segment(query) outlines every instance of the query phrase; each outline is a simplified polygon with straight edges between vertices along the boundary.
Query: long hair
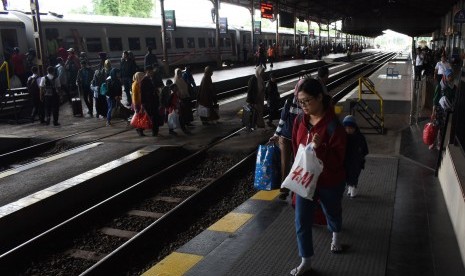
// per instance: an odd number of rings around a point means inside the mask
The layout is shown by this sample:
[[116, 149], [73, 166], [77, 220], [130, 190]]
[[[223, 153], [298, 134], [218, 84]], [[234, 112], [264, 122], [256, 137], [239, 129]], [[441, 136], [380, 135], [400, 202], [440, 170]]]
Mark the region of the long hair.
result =
[[308, 78], [303, 81], [300, 85], [298, 89], [299, 92], [303, 92], [308, 95], [312, 96], [316, 98], [321, 94], [323, 98], [322, 102], [323, 104], [324, 110], [328, 109], [330, 107], [331, 101], [331, 96], [325, 94], [322, 86], [320, 82], [319, 81], [314, 79]]

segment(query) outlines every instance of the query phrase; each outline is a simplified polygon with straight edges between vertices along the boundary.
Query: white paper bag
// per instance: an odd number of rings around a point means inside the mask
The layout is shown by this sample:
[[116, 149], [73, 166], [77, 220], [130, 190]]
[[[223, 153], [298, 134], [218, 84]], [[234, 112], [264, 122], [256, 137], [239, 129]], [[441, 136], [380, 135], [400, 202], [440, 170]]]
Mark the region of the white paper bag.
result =
[[312, 200], [315, 191], [318, 178], [321, 173], [323, 169], [323, 164], [321, 160], [317, 158], [316, 154], [313, 148], [313, 143], [308, 144], [310, 145], [305, 146], [300, 143], [293, 165], [289, 174], [281, 185], [281, 188], [286, 188], [292, 191], [298, 195], [302, 197], [307, 199]]

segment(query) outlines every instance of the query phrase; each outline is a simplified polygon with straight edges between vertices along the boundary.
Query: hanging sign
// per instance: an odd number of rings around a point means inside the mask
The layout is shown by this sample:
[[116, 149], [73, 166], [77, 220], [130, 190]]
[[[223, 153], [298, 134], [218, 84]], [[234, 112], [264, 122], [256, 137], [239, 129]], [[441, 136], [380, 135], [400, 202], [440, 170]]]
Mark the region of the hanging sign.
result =
[[254, 33], [254, 34], [259, 35], [261, 34], [261, 21], [254, 21], [253, 27]]
[[167, 31], [175, 31], [176, 29], [176, 25], [175, 10], [166, 10], [165, 13], [165, 27]]
[[271, 19], [273, 19], [273, 4], [271, 3], [261, 3], [260, 7], [261, 15], [262, 18]]
[[219, 20], [219, 33], [222, 34], [227, 34], [228, 32], [228, 27], [227, 18], [225, 17], [220, 17]]

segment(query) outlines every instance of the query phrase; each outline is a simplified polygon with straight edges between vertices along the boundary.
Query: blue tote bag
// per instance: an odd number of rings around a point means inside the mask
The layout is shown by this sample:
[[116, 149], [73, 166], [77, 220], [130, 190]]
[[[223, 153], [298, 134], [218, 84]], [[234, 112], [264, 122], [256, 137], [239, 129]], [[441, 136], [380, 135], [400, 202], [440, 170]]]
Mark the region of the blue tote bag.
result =
[[281, 169], [280, 162], [280, 151], [278, 146], [274, 144], [267, 144], [265, 145], [259, 145], [256, 162], [255, 175], [254, 184], [254, 188], [258, 190], [271, 190], [280, 188], [281, 182], [281, 178], [280, 173]]

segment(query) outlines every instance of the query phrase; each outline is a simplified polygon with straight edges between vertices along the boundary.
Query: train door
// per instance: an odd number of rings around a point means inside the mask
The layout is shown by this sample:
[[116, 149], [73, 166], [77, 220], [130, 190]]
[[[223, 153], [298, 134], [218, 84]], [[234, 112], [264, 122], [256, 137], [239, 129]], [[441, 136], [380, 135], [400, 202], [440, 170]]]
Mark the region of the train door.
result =
[[236, 37], [234, 33], [230, 33], [231, 44], [232, 52], [232, 56], [235, 57], [237, 56], [237, 50], [238, 52], [237, 47], [238, 47], [236, 43]]

